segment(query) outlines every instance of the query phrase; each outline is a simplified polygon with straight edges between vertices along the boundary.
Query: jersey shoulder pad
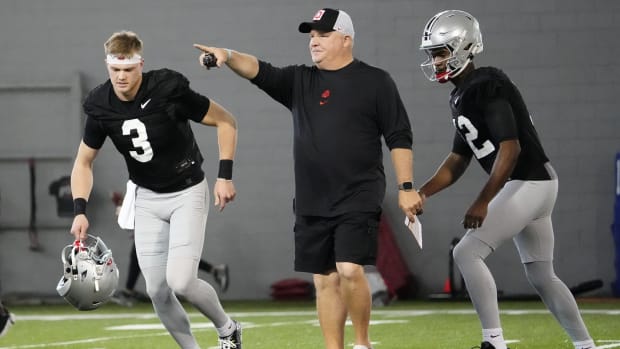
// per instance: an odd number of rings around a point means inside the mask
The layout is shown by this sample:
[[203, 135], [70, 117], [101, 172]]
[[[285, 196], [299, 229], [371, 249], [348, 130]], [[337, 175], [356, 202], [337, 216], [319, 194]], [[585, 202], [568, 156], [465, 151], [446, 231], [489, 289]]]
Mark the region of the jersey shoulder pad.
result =
[[90, 91], [87, 95], [83, 103], [83, 109], [86, 114], [95, 118], [97, 118], [101, 116], [110, 114], [111, 110], [108, 102], [109, 100], [109, 95], [112, 90], [112, 86], [110, 80], [108, 80], [104, 83], [99, 85]]
[[468, 80], [463, 94], [467, 99], [475, 101], [478, 104], [495, 99], [504, 95], [504, 87], [511, 84], [509, 78], [499, 69], [491, 67], [486, 67], [482, 68], [479, 68], [472, 72], [472, 76]]
[[189, 80], [182, 74], [173, 70], [167, 69], [158, 69], [160, 70], [155, 70], [145, 73], [145, 78], [147, 93], [148, 95], [161, 96], [165, 96], [169, 98], [173, 98], [186, 92], [189, 87]]

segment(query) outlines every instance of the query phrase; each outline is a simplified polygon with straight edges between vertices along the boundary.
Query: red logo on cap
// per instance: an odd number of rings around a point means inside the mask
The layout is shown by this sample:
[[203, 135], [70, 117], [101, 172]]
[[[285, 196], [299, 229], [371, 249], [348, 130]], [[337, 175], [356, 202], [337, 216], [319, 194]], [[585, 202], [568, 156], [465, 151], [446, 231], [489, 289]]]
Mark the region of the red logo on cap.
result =
[[322, 10], [318, 10], [316, 14], [314, 16], [312, 20], [315, 21], [316, 21], [320, 20], [325, 12], [325, 10], [321, 9]]

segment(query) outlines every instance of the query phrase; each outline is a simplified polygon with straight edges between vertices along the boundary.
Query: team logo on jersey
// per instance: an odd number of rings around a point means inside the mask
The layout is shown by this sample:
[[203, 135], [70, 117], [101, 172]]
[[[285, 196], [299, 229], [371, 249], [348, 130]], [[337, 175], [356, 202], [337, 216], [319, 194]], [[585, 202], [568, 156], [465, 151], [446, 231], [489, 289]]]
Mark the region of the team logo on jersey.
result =
[[323, 91], [321, 95], [321, 100], [319, 101], [319, 105], [322, 106], [328, 103], [328, 100], [331, 94], [330, 90], [327, 89]]
[[455, 106], [459, 104], [458, 103], [460, 99], [460, 95], [459, 95], [455, 96], [455, 97], [453, 101], [453, 103]]
[[148, 100], [143, 103], [140, 104], [141, 109], [145, 109], [145, 108], [149, 103], [151, 101], [150, 97]]

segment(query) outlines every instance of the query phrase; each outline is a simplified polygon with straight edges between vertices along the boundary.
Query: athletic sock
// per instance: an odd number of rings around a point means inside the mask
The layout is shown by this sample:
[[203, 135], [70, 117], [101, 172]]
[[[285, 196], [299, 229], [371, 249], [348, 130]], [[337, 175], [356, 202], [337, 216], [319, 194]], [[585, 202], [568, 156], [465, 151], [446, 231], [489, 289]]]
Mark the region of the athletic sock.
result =
[[497, 349], [507, 349], [504, 338], [503, 337], [503, 333], [502, 328], [495, 328], [491, 329], [483, 329], [482, 332], [483, 342], [488, 342], [493, 345]]
[[228, 317], [228, 320], [224, 326], [216, 329], [219, 335], [219, 337], [225, 337], [229, 336], [236, 330], [236, 326], [232, 319]]
[[353, 349], [372, 349], [363, 345], [355, 345], [354, 344]]
[[596, 347], [593, 340], [591, 338], [590, 340], [575, 342], [573, 342], [574, 348], [577, 349], [595, 349]]

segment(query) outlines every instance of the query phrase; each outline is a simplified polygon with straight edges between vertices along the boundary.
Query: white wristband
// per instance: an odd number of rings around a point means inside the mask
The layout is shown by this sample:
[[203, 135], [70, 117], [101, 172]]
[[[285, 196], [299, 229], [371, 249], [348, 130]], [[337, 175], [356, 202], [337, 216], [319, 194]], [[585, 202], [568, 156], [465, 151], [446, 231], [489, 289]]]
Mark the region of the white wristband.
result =
[[225, 48], [225, 49], [227, 53], [227, 61], [231, 59], [232, 55], [232, 50], [227, 48]]

